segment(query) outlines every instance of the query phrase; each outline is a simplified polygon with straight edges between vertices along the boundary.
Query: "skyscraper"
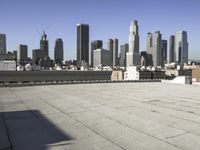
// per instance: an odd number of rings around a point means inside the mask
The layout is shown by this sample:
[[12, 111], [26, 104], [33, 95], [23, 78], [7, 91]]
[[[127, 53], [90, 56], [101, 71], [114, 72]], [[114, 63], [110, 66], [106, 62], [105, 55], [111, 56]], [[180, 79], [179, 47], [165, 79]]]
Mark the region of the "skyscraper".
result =
[[160, 31], [157, 31], [153, 33], [148, 33], [147, 38], [147, 53], [148, 55], [147, 62], [146, 62], [148, 66], [152, 66], [156, 67], [157, 66], [161, 66], [161, 43], [162, 37], [160, 33]]
[[77, 24], [77, 60], [78, 66], [81, 66], [82, 62], [87, 63], [89, 63], [89, 25], [87, 24]]
[[49, 57], [49, 51], [48, 53], [49, 49], [48, 46], [47, 33], [46, 35], [45, 31], [43, 31], [43, 35], [41, 36], [40, 45], [40, 49], [45, 51], [45, 57]]
[[110, 58], [111, 62], [111, 66], [113, 66], [113, 39], [108, 39], [107, 42], [107, 50], [111, 51], [110, 52], [110, 54], [111, 60]]
[[110, 52], [111, 60], [111, 65], [114, 66], [118, 66], [118, 39], [108, 39], [107, 42], [107, 48]]
[[98, 49], [103, 48], [103, 41], [99, 40], [94, 40], [96, 41], [92, 41], [91, 44], [91, 65], [93, 68], [93, 62], [94, 64], [93, 59], [93, 54], [94, 50]]
[[63, 60], [63, 42], [61, 38], [57, 38], [59, 39], [56, 39], [55, 43], [54, 52], [54, 61], [61, 63]]
[[112, 55], [113, 59], [113, 66], [118, 66], [118, 39], [113, 39], [113, 57]]
[[28, 46], [26, 45], [18, 45], [17, 48], [17, 62], [22, 65], [24, 65], [26, 63], [28, 56]]
[[161, 66], [164, 67], [167, 62], [167, 40], [161, 40]]
[[175, 56], [174, 58], [175, 52], [175, 37], [173, 34], [171, 37], [170, 35], [169, 42], [169, 63], [175, 62]]
[[6, 54], [6, 35], [4, 34], [0, 34], [0, 54]]
[[129, 36], [129, 50], [127, 54], [127, 66], [135, 65], [136, 66], [140, 65], [140, 61], [139, 46], [139, 38], [138, 29], [139, 31], [138, 22], [135, 20], [131, 22]]
[[123, 44], [125, 45], [121, 45], [120, 48], [120, 53], [119, 66], [122, 67], [126, 67], [126, 53], [128, 52], [129, 46], [128, 44]]
[[101, 65], [102, 66], [110, 66], [111, 64], [111, 60], [110, 51], [102, 49], [101, 47], [100, 49], [98, 49], [94, 50], [94, 57], [93, 55], [94, 59], [94, 68], [95, 68]]
[[188, 47], [187, 36], [187, 32], [185, 31], [178, 31], [180, 32], [176, 32], [175, 35], [175, 61], [178, 63], [182, 63], [180, 64], [187, 63], [188, 63]]

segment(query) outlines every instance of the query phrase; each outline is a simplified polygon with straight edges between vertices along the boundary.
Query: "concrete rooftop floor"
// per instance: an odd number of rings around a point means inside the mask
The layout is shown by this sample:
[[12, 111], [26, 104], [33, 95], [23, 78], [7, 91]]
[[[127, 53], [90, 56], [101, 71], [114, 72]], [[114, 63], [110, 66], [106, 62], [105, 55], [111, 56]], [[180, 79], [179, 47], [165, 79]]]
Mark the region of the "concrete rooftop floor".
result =
[[10, 149], [19, 150], [62, 150], [66, 149], [73, 150], [200, 150], [200, 86], [186, 85], [180, 85], [164, 83], [110, 83], [108, 84], [84, 84], [62, 85], [24, 87], [0, 88], [0, 150]]

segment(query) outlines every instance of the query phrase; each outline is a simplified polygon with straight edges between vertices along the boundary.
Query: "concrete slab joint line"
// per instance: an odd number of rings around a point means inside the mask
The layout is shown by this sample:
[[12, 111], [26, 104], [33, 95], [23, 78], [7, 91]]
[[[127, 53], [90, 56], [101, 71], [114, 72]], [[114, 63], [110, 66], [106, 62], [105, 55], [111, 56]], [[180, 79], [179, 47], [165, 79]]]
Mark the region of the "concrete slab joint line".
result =
[[186, 132], [178, 135], [167, 137], [163, 140], [167, 139], [174, 138], [175, 138], [189, 133], [190, 132]]

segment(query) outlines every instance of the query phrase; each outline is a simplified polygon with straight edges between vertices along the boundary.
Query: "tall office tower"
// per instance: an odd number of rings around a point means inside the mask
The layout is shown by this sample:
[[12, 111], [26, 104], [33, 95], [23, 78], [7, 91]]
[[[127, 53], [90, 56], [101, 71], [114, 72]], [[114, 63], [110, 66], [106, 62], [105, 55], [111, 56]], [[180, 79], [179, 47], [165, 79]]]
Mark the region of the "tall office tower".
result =
[[176, 32], [175, 35], [175, 61], [178, 63], [185, 64], [183, 63], [188, 63], [188, 45], [187, 36], [187, 32], [185, 31], [178, 31], [180, 32]]
[[111, 66], [111, 59], [110, 52], [109, 50], [105, 50], [101, 48], [99, 49], [94, 50], [94, 56], [93, 54], [94, 60], [94, 68], [96, 68], [100, 66]]
[[93, 51], [97, 49], [103, 48], [103, 41], [99, 40], [94, 40], [96, 41], [92, 41], [91, 44], [91, 65], [93, 68]]
[[118, 66], [118, 39], [113, 39], [113, 57], [112, 55], [113, 59], [113, 66]]
[[107, 50], [111, 51], [110, 52], [111, 60], [111, 66], [113, 66], [113, 47], [114, 49], [113, 45], [114, 41], [113, 43], [113, 39], [108, 39], [107, 42]]
[[164, 67], [165, 65], [166, 63], [167, 65], [167, 40], [161, 40], [161, 66]]
[[59, 39], [56, 39], [55, 43], [54, 52], [54, 61], [59, 62], [57, 63], [61, 63], [62, 62], [64, 58], [63, 57], [63, 42], [61, 38], [57, 38]]
[[6, 54], [6, 35], [4, 34], [0, 34], [0, 54]]
[[131, 22], [129, 36], [129, 50], [127, 54], [127, 66], [129, 66], [133, 65], [138, 66], [140, 65], [140, 61], [139, 46], [139, 38], [138, 29], [139, 31], [138, 22], [135, 20]]
[[148, 66], [152, 66], [156, 67], [157, 66], [161, 66], [161, 41], [162, 35], [161, 37], [160, 31], [159, 31], [152, 33], [148, 33], [147, 38], [147, 64]]
[[174, 57], [175, 53], [175, 37], [173, 34], [171, 37], [170, 35], [169, 42], [169, 63], [175, 62], [175, 55]]
[[47, 33], [46, 35], [45, 31], [43, 31], [43, 35], [41, 36], [40, 45], [40, 49], [45, 51], [45, 57], [49, 57], [49, 51], [48, 53], [49, 49], [48, 46]]
[[88, 65], [89, 61], [89, 25], [87, 24], [77, 24], [77, 62], [79, 67], [80, 65], [81, 67], [82, 63], [87, 63]]
[[17, 61], [20, 65], [24, 65], [26, 63], [28, 56], [28, 46], [26, 45], [18, 45], [17, 48]]
[[129, 46], [128, 44], [123, 44], [125, 45], [121, 45], [120, 48], [120, 53], [119, 66], [122, 67], [126, 67], [126, 53], [128, 52]]
[[118, 66], [118, 39], [108, 39], [107, 42], [107, 48], [110, 52], [111, 56], [111, 64], [114, 68], [114, 66]]

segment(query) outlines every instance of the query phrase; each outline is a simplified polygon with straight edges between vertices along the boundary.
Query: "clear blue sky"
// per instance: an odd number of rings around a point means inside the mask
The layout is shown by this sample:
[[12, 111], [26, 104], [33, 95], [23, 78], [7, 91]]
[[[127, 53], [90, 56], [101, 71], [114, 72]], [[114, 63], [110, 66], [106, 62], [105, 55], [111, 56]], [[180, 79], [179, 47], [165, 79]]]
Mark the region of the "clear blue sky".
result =
[[7, 36], [7, 50], [13, 51], [18, 44], [27, 44], [29, 49], [29, 56], [32, 56], [32, 49], [39, 48], [39, 43], [40, 37], [36, 30], [42, 31], [42, 30], [49, 27], [46, 31], [49, 39], [50, 56], [53, 57], [54, 42], [58, 37], [64, 40], [65, 59], [76, 59], [76, 23], [88, 23], [90, 26], [90, 41], [99, 39], [104, 41], [104, 47], [106, 47], [106, 40], [109, 38], [118, 38], [120, 44], [127, 43], [128, 41], [129, 28], [131, 20], [136, 19], [139, 23], [140, 45], [140, 51], [146, 50], [146, 33], [160, 30], [164, 39], [169, 39], [169, 36], [180, 30], [186, 30], [188, 34], [189, 48], [189, 58], [200, 59], [200, 0], [1, 0], [0, 7], [1, 20], [0, 25], [0, 33], [5, 33]]

